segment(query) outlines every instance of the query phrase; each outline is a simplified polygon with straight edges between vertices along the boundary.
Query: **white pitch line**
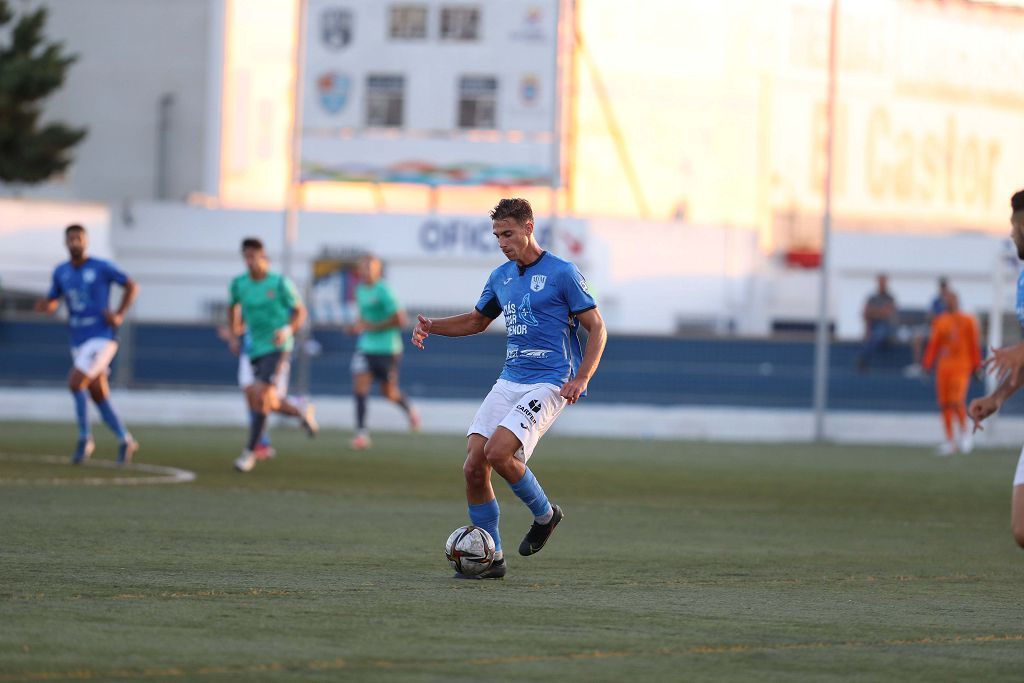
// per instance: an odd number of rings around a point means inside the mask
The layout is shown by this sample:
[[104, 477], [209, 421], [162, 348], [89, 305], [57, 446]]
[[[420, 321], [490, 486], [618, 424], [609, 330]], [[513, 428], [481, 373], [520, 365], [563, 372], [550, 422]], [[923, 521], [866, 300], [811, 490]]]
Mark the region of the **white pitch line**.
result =
[[[155, 474], [160, 476], [98, 477], [77, 477], [31, 478], [0, 478], [0, 485], [8, 484], [29, 485], [86, 485], [90, 486], [111, 485], [145, 485], [187, 483], [196, 480], [196, 474], [192, 471], [171, 467], [139, 463], [134, 463], [127, 466], [120, 466], [114, 461], [90, 460], [78, 467], [96, 467], [108, 469], [118, 469], [124, 471], [139, 471]], [[13, 454], [0, 453], [0, 460], [27, 462], [39, 462], [71, 466], [68, 457], [52, 456], [47, 455]]]

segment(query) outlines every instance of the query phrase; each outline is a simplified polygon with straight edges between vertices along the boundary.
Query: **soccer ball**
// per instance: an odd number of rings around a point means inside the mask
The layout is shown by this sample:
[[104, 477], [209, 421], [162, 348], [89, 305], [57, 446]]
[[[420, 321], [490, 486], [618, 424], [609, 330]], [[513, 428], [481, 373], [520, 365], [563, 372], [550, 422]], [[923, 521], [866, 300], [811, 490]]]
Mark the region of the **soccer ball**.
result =
[[453, 531], [446, 541], [445, 548], [445, 554], [450, 564], [456, 571], [468, 576], [475, 576], [487, 570], [491, 565], [494, 559], [495, 547], [493, 539], [487, 531], [477, 526], [470, 525], [460, 527]]

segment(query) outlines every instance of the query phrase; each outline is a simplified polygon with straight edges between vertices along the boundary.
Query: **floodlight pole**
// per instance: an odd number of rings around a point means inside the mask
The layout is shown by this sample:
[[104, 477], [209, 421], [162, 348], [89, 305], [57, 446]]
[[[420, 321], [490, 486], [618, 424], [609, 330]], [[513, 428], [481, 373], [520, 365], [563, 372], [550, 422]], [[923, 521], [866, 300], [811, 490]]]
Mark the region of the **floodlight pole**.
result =
[[296, 38], [294, 56], [294, 83], [293, 94], [294, 98], [292, 119], [290, 133], [290, 151], [286, 195], [282, 255], [282, 273], [287, 277], [292, 277], [292, 263], [293, 251], [298, 235], [298, 207], [301, 195], [301, 146], [304, 87], [304, 75], [306, 36], [306, 21], [308, 0], [296, 0]]
[[837, 51], [839, 0], [832, 0], [829, 21], [829, 43], [826, 139], [826, 163], [824, 183], [824, 203], [820, 271], [818, 318], [816, 333], [813, 396], [814, 420], [814, 440], [821, 443], [825, 438], [825, 416], [827, 408], [829, 343], [830, 336], [829, 315], [830, 247], [832, 223], [832, 200]]

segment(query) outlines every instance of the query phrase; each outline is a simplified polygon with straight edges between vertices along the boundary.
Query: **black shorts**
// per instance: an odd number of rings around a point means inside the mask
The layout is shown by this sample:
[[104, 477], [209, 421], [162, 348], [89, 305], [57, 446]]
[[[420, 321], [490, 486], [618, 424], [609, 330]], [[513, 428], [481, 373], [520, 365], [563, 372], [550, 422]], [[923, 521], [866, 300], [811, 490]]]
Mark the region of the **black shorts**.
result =
[[370, 373], [374, 379], [382, 382], [397, 381], [399, 364], [401, 358], [401, 354], [366, 354], [357, 351], [352, 358], [351, 370], [353, 374]]
[[254, 380], [266, 384], [277, 386], [278, 378], [280, 373], [288, 371], [290, 355], [288, 351], [275, 351], [256, 358], [251, 358], [250, 362], [253, 372]]

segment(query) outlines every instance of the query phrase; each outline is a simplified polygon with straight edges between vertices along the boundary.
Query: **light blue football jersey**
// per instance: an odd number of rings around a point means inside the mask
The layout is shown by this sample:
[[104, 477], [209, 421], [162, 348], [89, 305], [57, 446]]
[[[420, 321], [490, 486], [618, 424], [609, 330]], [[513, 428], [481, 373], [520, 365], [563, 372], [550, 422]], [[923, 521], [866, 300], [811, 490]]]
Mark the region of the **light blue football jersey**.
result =
[[78, 346], [91, 338], [97, 337], [111, 339], [116, 337], [115, 331], [107, 322], [103, 312], [109, 308], [110, 284], [115, 283], [124, 286], [128, 279], [127, 275], [111, 262], [89, 256], [79, 268], [67, 261], [57, 266], [53, 273], [51, 287], [48, 294], [49, 299], [64, 297], [69, 312], [68, 321], [72, 346]]
[[479, 312], [492, 319], [503, 313], [507, 332], [506, 360], [499, 378], [522, 384], [548, 383], [560, 386], [575, 376], [582, 359], [582, 350], [578, 335], [578, 314], [596, 307], [596, 302], [588, 290], [587, 282], [574, 264], [544, 251], [536, 262], [522, 268], [512, 260], [495, 269], [491, 274], [476, 307]]

